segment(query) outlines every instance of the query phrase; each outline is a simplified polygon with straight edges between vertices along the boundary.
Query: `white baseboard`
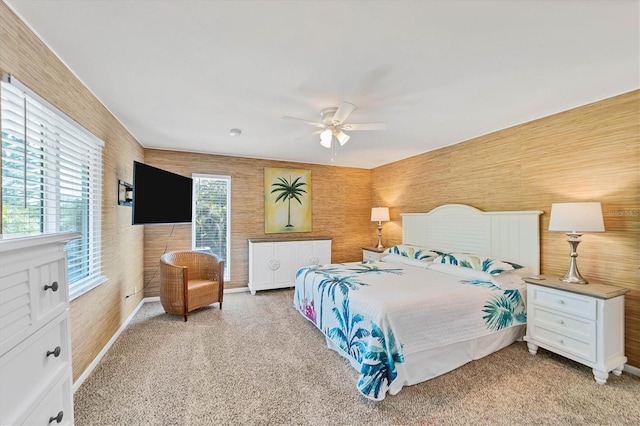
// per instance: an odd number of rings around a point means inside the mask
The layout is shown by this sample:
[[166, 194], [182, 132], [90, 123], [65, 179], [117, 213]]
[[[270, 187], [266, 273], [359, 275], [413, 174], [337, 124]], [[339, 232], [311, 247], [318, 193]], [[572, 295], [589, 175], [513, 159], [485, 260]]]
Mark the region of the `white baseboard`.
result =
[[246, 287], [240, 287], [238, 288], [233, 288], [225, 290], [224, 289], [224, 293], [231, 293], [248, 292], [250, 288]]
[[640, 377], [640, 368], [634, 367], [627, 364], [625, 364], [623, 371], [636, 376]]
[[120, 335], [128, 325], [145, 302], [145, 300], [142, 300], [127, 318], [116, 332], [90, 364], [85, 370], [82, 374], [73, 384], [72, 390], [74, 394], [82, 384], [95, 368], [110, 348], [115, 342]]

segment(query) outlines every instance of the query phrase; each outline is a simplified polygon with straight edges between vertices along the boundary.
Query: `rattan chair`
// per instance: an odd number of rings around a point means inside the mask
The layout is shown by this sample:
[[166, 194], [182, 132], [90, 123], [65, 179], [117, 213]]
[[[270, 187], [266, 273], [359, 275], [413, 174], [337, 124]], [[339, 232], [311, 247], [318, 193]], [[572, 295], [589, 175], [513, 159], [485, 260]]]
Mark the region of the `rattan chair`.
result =
[[202, 307], [218, 302], [222, 310], [224, 279], [224, 263], [217, 255], [213, 254], [191, 251], [174, 251], [163, 254], [160, 260], [160, 300], [165, 311], [169, 314], [177, 314], [185, 316], [183, 321], [187, 321], [189, 312]]

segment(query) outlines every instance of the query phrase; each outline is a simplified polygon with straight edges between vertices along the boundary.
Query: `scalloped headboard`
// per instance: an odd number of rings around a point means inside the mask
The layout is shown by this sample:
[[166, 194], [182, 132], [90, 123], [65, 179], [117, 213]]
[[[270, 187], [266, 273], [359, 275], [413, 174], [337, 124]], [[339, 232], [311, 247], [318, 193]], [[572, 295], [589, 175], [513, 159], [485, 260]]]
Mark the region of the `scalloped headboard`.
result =
[[403, 243], [415, 245], [446, 252], [463, 252], [483, 254], [515, 262], [525, 267], [522, 273], [529, 275], [538, 275], [540, 271], [540, 241], [539, 218], [543, 211], [519, 211], [485, 212], [469, 206], [460, 204], [451, 204], [438, 207], [427, 213], [401, 213], [402, 223]]

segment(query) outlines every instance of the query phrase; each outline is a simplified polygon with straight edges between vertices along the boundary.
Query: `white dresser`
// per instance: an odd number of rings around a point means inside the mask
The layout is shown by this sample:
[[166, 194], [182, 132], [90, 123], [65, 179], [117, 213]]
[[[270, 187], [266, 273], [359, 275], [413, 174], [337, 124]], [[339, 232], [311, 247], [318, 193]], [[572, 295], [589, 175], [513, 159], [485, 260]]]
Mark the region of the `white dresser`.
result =
[[590, 367], [597, 383], [605, 385], [609, 372], [620, 375], [627, 360], [624, 354], [624, 295], [628, 289], [603, 284], [591, 283], [586, 285], [565, 283], [556, 278], [541, 280], [526, 278], [527, 286], [527, 330], [524, 339], [527, 343], [529, 352], [535, 355], [539, 346]]
[[299, 239], [279, 239], [258, 238], [249, 240], [249, 288], [253, 296], [259, 290], [264, 290], [291, 287], [295, 286], [295, 276], [299, 268], [306, 266], [331, 263], [331, 239], [327, 238]]
[[21, 238], [0, 236], [0, 425], [22, 425], [73, 424], [71, 351], [66, 256], [64, 244], [71, 239], [79, 237], [78, 233], [60, 233], [25, 237]]

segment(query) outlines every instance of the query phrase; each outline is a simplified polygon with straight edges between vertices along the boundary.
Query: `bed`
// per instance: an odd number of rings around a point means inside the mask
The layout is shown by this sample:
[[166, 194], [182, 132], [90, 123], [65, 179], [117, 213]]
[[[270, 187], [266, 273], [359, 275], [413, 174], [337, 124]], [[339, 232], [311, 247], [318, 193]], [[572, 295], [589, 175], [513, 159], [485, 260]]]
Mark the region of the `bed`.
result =
[[296, 275], [293, 304], [302, 316], [314, 324], [325, 336], [328, 347], [345, 357], [359, 373], [357, 389], [365, 398], [380, 401], [388, 394], [396, 395], [404, 386], [416, 384], [440, 375], [501, 349], [522, 338], [526, 324], [525, 287], [521, 277], [539, 274], [539, 211], [483, 212], [467, 205], [452, 204], [439, 207], [428, 213], [402, 214], [402, 244], [388, 248], [381, 261], [320, 265], [301, 268]]

